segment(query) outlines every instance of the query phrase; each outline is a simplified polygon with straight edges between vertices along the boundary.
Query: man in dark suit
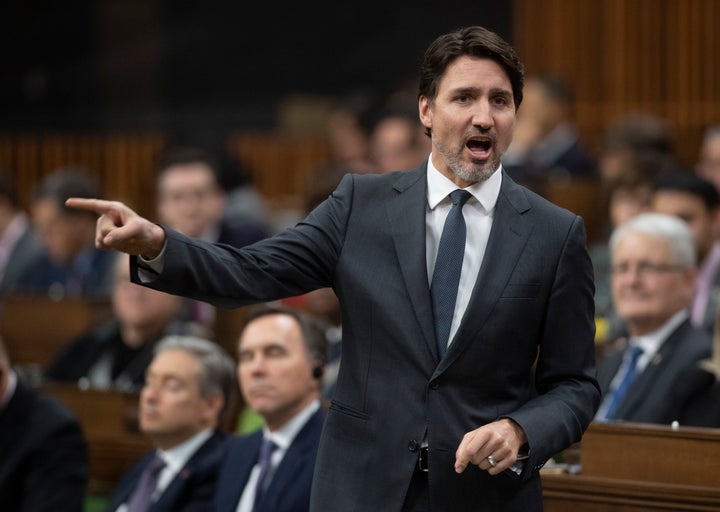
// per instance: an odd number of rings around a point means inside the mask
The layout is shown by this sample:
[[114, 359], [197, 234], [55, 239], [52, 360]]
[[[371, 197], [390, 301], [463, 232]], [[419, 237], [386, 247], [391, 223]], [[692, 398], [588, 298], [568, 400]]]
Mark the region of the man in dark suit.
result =
[[[629, 338], [624, 349], [610, 353], [602, 359], [598, 367], [598, 379], [605, 396], [597, 414], [597, 419], [602, 421], [613, 420], [653, 423], [670, 423], [683, 417], [683, 410], [701, 387], [702, 381], [689, 377], [697, 370], [699, 361], [710, 356], [712, 340], [706, 330], [691, 325], [688, 313], [693, 293], [697, 271], [695, 246], [691, 232], [685, 222], [674, 216], [656, 213], [645, 213], [632, 218], [615, 229], [610, 240], [612, 267], [612, 285], [613, 301], [619, 316], [625, 323]], [[633, 376], [629, 380], [624, 377], [629, 374]]]
[[0, 339], [0, 508], [7, 511], [20, 512], [53, 512], [58, 511], [79, 512], [83, 510], [88, 480], [88, 447], [80, 424], [72, 412], [55, 400], [30, 388], [19, 379], [11, 367], [10, 360]]
[[18, 204], [17, 196], [7, 173], [0, 169], [0, 298], [13, 292], [15, 288], [21, 284], [19, 280], [27, 268], [33, 267], [34, 263], [41, 255], [41, 247], [33, 231], [28, 217]]
[[[533, 511], [543, 508], [539, 468], [551, 457], [578, 440], [594, 416], [601, 395], [595, 379], [593, 281], [583, 220], [514, 183], [501, 169], [500, 158], [510, 143], [517, 110], [522, 98], [523, 67], [511, 46], [483, 27], [466, 27], [438, 37], [428, 48], [420, 69], [419, 114], [433, 145], [429, 159], [414, 170], [373, 175], [346, 175], [331, 196], [295, 227], [241, 250], [201, 243], [144, 219], [121, 203], [76, 199], [69, 205], [99, 212], [96, 245], [132, 253], [134, 279], [150, 286], [228, 307], [288, 297], [331, 285], [340, 299], [343, 322], [343, 352], [335, 394], [329, 408], [316, 463], [310, 511], [382, 510]], [[433, 284], [437, 274], [446, 280]]]
[[129, 268], [126, 257], [118, 252], [111, 271], [113, 275], [112, 308], [113, 317], [70, 340], [56, 355], [45, 370], [45, 379], [77, 383], [82, 389], [116, 389], [128, 392], [139, 392], [145, 382], [145, 373], [152, 359], [155, 346], [160, 339], [169, 334], [188, 334], [193, 332], [193, 325], [178, 320], [181, 313], [182, 298], [133, 284], [129, 279]]
[[[303, 512], [309, 509], [311, 485], [318, 445], [325, 416], [320, 400], [324, 364], [326, 360], [326, 341], [321, 327], [307, 314], [288, 308], [271, 306], [260, 308], [249, 314], [238, 344], [238, 375], [243, 396], [247, 405], [265, 420], [265, 429], [229, 442], [215, 495], [215, 511], [220, 512]], [[275, 447], [267, 470], [263, 471], [262, 446], [271, 441]]]
[[236, 387], [235, 368], [232, 359], [219, 345], [204, 339], [187, 336], [168, 336], [157, 345], [155, 356], [147, 372], [145, 385], [140, 395], [140, 429], [152, 439], [157, 449], [146, 457], [120, 481], [108, 506], [108, 512], [157, 512], [200, 511], [209, 510], [227, 435], [219, 430], [222, 415]]
[[42, 246], [41, 254], [32, 267], [26, 269], [18, 279], [17, 293], [46, 295], [57, 300], [67, 297], [105, 299], [110, 298], [112, 275], [110, 271], [114, 255], [106, 251], [97, 250], [93, 245], [93, 234], [96, 216], [90, 212], [79, 212], [64, 206], [68, 197], [97, 197], [101, 186], [91, 173], [81, 168], [63, 167], [55, 170], [45, 177], [35, 189], [31, 206], [33, 228]]

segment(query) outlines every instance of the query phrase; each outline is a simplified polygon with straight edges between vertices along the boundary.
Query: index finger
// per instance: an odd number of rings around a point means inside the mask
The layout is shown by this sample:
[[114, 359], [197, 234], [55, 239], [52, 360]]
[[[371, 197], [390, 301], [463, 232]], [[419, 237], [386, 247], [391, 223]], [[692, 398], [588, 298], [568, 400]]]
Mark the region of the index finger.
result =
[[65, 203], [67, 207], [83, 210], [95, 212], [102, 215], [110, 212], [113, 208], [113, 202], [106, 200], [87, 198], [81, 198], [73, 197], [67, 199]]

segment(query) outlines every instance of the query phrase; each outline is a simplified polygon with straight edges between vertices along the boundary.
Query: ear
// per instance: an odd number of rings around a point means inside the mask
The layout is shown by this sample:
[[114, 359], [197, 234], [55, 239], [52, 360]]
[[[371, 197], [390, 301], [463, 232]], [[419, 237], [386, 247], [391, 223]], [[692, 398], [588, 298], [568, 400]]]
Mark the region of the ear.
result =
[[432, 111], [430, 103], [428, 98], [424, 96], [420, 96], [418, 102], [419, 110], [419, 114], [420, 120], [424, 127], [428, 128], [432, 128]]

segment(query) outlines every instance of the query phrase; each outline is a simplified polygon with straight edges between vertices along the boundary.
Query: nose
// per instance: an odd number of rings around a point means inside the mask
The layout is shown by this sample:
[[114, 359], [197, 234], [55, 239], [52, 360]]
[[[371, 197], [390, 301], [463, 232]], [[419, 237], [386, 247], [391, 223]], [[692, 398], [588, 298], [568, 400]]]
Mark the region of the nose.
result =
[[485, 100], [481, 100], [476, 103], [474, 108], [472, 120], [473, 125], [479, 128], [483, 131], [489, 130], [493, 124], [493, 119], [491, 109], [489, 103]]

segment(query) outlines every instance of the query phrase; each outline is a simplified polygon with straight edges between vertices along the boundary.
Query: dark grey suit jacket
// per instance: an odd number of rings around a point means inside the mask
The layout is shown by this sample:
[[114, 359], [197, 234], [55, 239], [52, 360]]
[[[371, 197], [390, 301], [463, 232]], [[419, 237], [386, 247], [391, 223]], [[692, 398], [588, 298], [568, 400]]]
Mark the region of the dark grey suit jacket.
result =
[[[653, 359], [631, 384], [624, 399], [617, 408], [615, 416], [620, 421], [669, 424], [673, 421], [682, 419], [685, 408], [693, 397], [701, 391], [704, 382], [690, 377], [696, 372], [699, 361], [710, 356], [712, 341], [708, 333], [704, 329], [694, 328], [687, 319], [674, 330], [661, 346]], [[617, 350], [600, 361], [598, 367], [598, 378], [603, 394], [608, 392], [610, 385], [622, 362], [624, 350]]]
[[[429, 443], [429, 491], [432, 510], [474, 511], [539, 510], [542, 502], [538, 468], [552, 456], [580, 439], [598, 407], [600, 393], [595, 379], [593, 279], [582, 219], [521, 187], [504, 175], [487, 249], [466, 314], [445, 357], [439, 361], [435, 342], [425, 253], [427, 190], [425, 163], [415, 170], [377, 175], [347, 175], [330, 197], [294, 228], [240, 250], [207, 245], [168, 230], [164, 271], [150, 286], [228, 307], [298, 295], [320, 287], [332, 286], [340, 299], [343, 322], [343, 359], [332, 404], [329, 409], [316, 463], [311, 511], [400, 510], [417, 461], [419, 446], [426, 436]], [[526, 431], [531, 455], [520, 479], [505, 475], [493, 477], [473, 466], [460, 475], [454, 473], [455, 451], [465, 433], [501, 417], [511, 417]]]

